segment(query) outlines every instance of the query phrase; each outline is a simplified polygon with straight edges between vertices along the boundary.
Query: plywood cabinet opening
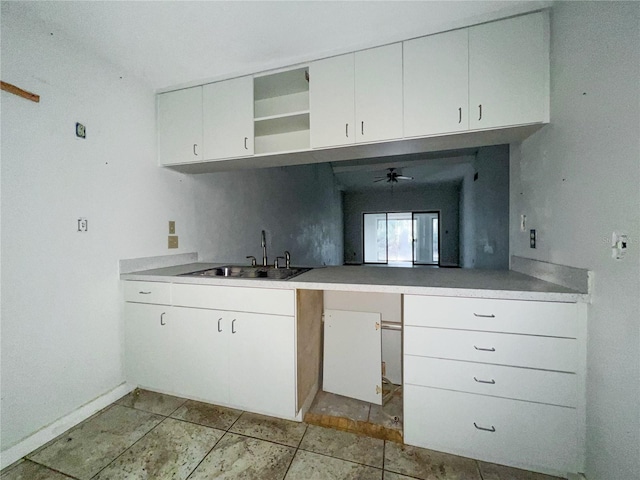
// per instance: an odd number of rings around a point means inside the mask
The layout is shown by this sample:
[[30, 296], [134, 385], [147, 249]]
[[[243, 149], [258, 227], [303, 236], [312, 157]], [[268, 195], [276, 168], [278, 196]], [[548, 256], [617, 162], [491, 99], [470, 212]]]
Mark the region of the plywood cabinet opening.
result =
[[263, 154], [294, 151], [299, 150], [308, 150], [310, 146], [309, 84], [308, 69], [305, 67], [287, 71], [254, 78], [254, 125], [255, 141], [254, 150], [255, 154]]

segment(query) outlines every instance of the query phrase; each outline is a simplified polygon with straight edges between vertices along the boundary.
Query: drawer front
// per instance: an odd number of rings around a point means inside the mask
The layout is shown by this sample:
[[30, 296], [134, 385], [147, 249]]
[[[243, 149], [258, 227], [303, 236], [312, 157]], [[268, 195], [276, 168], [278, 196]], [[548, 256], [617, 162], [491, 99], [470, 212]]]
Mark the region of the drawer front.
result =
[[471, 331], [454, 330], [420, 327], [404, 327], [404, 354], [485, 363], [571, 372], [575, 372], [577, 368], [577, 341], [572, 339]]
[[571, 407], [575, 407], [577, 398], [577, 382], [575, 374], [496, 365], [491, 365], [406, 355], [404, 359], [404, 384], [432, 387], [494, 396]]
[[171, 303], [171, 284], [159, 282], [131, 281], [124, 281], [124, 297], [126, 302], [149, 303], [153, 304], [170, 305]]
[[577, 338], [577, 305], [573, 303], [563, 303], [528, 301], [445, 297], [404, 295], [404, 324], [408, 325], [514, 333]]
[[253, 288], [184, 284], [172, 284], [172, 295], [173, 305], [177, 306], [248, 312], [293, 316], [295, 312], [295, 290], [289, 290]]
[[564, 474], [577, 471], [576, 410], [569, 408], [548, 405], [407, 385], [404, 391], [404, 441], [408, 444], [497, 463], [549, 473]]

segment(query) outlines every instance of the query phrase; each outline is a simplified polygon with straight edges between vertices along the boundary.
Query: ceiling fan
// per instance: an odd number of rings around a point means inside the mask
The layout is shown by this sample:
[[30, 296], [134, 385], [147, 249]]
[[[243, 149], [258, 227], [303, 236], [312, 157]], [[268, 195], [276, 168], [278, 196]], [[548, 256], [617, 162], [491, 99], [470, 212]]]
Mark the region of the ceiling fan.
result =
[[405, 176], [400, 173], [396, 172], [396, 168], [388, 168], [388, 171], [385, 176], [374, 177], [374, 183], [376, 183], [385, 180], [389, 183], [398, 183], [398, 180], [413, 180], [415, 177]]

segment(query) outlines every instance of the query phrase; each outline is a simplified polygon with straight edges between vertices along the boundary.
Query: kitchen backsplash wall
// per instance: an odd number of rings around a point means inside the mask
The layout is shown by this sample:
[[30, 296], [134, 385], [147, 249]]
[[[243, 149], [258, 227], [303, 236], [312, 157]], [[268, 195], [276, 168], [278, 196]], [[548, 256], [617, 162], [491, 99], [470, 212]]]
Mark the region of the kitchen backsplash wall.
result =
[[277, 256], [283, 256], [285, 250], [291, 252], [292, 265], [338, 265], [342, 263], [343, 251], [342, 200], [329, 164], [309, 165], [195, 175], [195, 207], [198, 220], [197, 233], [200, 261], [229, 262], [247, 262], [246, 255], [252, 255], [261, 260], [261, 231], [266, 230], [268, 262], [272, 264]]

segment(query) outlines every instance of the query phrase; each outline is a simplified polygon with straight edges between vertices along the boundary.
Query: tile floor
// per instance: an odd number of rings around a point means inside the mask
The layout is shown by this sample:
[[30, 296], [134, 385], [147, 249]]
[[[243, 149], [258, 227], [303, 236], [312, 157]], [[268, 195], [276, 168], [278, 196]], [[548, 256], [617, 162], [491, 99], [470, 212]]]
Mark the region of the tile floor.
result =
[[129, 394], [2, 472], [1, 480], [177, 479], [314, 480], [550, 480], [555, 478], [431, 451], [317, 426], [277, 419], [146, 391], [140, 390]]

